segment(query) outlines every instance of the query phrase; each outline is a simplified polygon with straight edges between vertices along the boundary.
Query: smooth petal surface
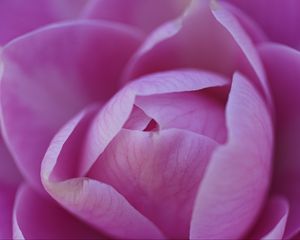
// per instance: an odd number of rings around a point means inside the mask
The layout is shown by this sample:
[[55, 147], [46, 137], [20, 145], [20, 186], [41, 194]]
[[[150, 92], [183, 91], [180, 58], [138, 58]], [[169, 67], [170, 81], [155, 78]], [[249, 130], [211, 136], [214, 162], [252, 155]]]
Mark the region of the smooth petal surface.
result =
[[142, 239], [146, 238], [157, 239], [164, 239], [164, 237], [155, 225], [130, 205], [126, 199], [110, 185], [86, 177], [67, 179], [70, 177], [59, 167], [74, 163], [78, 165], [78, 159], [80, 155], [80, 149], [83, 144], [86, 132], [84, 128], [89, 125], [93, 117], [93, 109], [81, 113], [65, 126], [54, 138], [44, 158], [41, 172], [43, 183], [47, 191], [61, 204], [78, 216], [98, 229], [117, 238]]
[[135, 105], [139, 106], [145, 113], [156, 121], [160, 130], [173, 128], [178, 129], [186, 130], [206, 136], [220, 143], [224, 143], [226, 139], [225, 112], [224, 113], [225, 103], [216, 101], [213, 97], [200, 91], [193, 91], [195, 92], [154, 95], [143, 97], [137, 97], [135, 101]]
[[284, 238], [289, 238], [299, 232], [300, 228], [300, 190], [299, 186], [300, 178], [300, 151], [299, 147], [300, 137], [300, 109], [299, 105], [300, 101], [300, 71], [299, 67], [300, 63], [300, 53], [293, 49], [285, 46], [273, 44], [267, 44], [261, 47], [260, 52], [263, 59], [273, 95], [276, 114], [276, 137], [275, 154], [274, 177], [272, 188], [274, 193], [282, 195], [288, 199], [290, 206], [290, 213], [288, 218], [286, 230]]
[[0, 46], [6, 43], [14, 38], [33, 30], [37, 28], [53, 22], [76, 17], [79, 11], [83, 6], [86, 0], [42, 0], [44, 1], [36, 0], [19, 1], [17, 0], [1, 0], [0, 5]]
[[250, 17], [239, 8], [238, 7], [228, 3], [228, 1], [222, 1], [222, 0], [217, 3], [222, 5], [222, 7], [225, 7], [229, 12], [233, 14], [242, 26], [244, 30], [248, 33], [251, 38], [252, 41], [257, 45], [268, 40], [268, 38], [257, 22]]
[[83, 165], [82, 169], [86, 169], [82, 174], [82, 175], [86, 174], [89, 169], [107, 146], [109, 143], [117, 134], [121, 129], [131, 114], [134, 104], [136, 96], [148, 96], [156, 94], [176, 93], [180, 92], [193, 91], [210, 88], [223, 86], [227, 85], [228, 81], [226, 78], [212, 73], [185, 69], [186, 70], [171, 71], [148, 75], [136, 80], [129, 84], [115, 95], [99, 112], [94, 119], [88, 132], [83, 152], [83, 157], [81, 161]]
[[252, 1], [244, 0], [225, 0], [230, 2], [238, 7], [256, 21], [267, 34], [271, 41], [274, 41], [289, 45], [295, 48], [300, 49], [300, 14], [299, 16], [300, 2], [297, 0], [284, 0], [286, 1], [278, 0], [250, 0]]
[[223, 74], [231, 78], [233, 73], [238, 70], [247, 75], [266, 97], [270, 102], [270, 96], [268, 90], [264, 73], [260, 60], [253, 44], [235, 17], [220, 4], [214, 5], [210, 8], [208, 1], [194, 1], [183, 15], [175, 20], [167, 23], [159, 28], [150, 35], [139, 49], [132, 59], [124, 76], [124, 82], [128, 81], [145, 74], [184, 67], [203, 69]]
[[23, 185], [18, 191], [14, 207], [13, 228], [13, 235], [14, 239], [87, 239], [105, 239], [101, 234], [76, 218], [69, 213], [47, 196], [42, 197], [37, 193], [32, 190], [29, 186]]
[[216, 149], [209, 163], [199, 189], [194, 210], [191, 224], [190, 239], [234, 239], [243, 238], [254, 222], [262, 206], [269, 185], [272, 155], [273, 147], [272, 124], [270, 115], [262, 98], [253, 86], [240, 74], [236, 73], [233, 78], [232, 87], [226, 109], [226, 118], [228, 129], [228, 142]]
[[16, 188], [15, 186], [8, 185], [1, 182], [0, 185], [0, 239], [11, 239], [12, 237], [12, 221], [14, 200]]
[[103, 19], [115, 21], [123, 23], [134, 26], [147, 33], [151, 31], [158, 26], [168, 20], [173, 19], [179, 16], [189, 4], [190, 0], [165, 0], [161, 1], [145, 0], [142, 1], [138, 0], [128, 0], [124, 1], [116, 0], [91, 0], [87, 5], [83, 15], [84, 18], [95, 19]]
[[122, 130], [118, 134], [101, 155], [92, 168], [88, 176], [92, 178], [111, 185], [119, 192], [142, 214], [148, 218], [159, 227], [168, 238], [173, 239], [188, 239], [190, 222], [195, 196], [206, 166], [214, 149], [217, 145], [216, 142], [204, 136], [182, 130], [170, 129], [156, 132], [149, 132]]
[[1, 135], [0, 136], [0, 183], [4, 184], [2, 183], [13, 185], [17, 185], [21, 182], [22, 178], [17, 168], [15, 163], [4, 142]]
[[139, 35], [134, 31], [122, 25], [104, 22], [80, 21], [82, 22], [72, 22], [49, 26], [18, 39], [5, 46], [1, 54], [4, 68], [1, 83], [1, 114], [4, 136], [12, 153], [24, 175], [30, 182], [36, 186], [40, 185], [40, 164], [49, 143], [54, 134], [63, 124], [89, 103], [105, 101], [117, 90], [119, 77], [125, 64], [140, 42]]
[[289, 205], [286, 199], [278, 196], [272, 196], [268, 201], [260, 217], [256, 223], [256, 226], [253, 231], [250, 238], [253, 239], [266, 239], [264, 240], [273, 239], [283, 239], [284, 233], [289, 212]]

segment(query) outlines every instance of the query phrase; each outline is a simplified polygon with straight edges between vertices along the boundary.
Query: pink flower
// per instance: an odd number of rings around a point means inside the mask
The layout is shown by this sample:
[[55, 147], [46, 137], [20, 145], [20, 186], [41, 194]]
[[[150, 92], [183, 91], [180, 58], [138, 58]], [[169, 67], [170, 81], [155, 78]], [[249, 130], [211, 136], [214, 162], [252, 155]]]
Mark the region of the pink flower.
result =
[[0, 238], [51, 239], [243, 239], [290, 239], [299, 237], [300, 225], [299, 159], [300, 113], [299, 103], [300, 77], [300, 40], [298, 14], [300, 3], [295, 0], [238, 1], [132, 0], [27, 0], [25, 5], [16, 0], [1, 0], [0, 5], [0, 110], [2, 138], [0, 144], [1, 160], [0, 179]]

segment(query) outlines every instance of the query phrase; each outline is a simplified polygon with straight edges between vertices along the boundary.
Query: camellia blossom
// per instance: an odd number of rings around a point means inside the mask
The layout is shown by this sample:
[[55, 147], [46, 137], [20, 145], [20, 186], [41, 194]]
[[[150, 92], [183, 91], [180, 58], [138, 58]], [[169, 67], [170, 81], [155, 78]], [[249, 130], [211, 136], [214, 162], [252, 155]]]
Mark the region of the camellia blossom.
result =
[[0, 154], [0, 239], [297, 239], [300, 235], [300, 150], [298, 146], [300, 133], [300, 33], [300, 2], [296, 0], [221, 0], [217, 1], [201, 0], [29, 0], [22, 2], [15, 0], [1, 0], [0, 5], [0, 117], [1, 123]]

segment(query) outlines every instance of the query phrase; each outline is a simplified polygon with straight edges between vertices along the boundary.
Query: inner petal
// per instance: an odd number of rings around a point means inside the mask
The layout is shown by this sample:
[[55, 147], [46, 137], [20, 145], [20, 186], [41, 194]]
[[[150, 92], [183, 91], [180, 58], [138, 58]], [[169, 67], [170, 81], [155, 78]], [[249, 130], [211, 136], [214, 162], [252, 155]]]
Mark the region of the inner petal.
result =
[[175, 128], [187, 130], [207, 136], [220, 143], [224, 143], [226, 140], [226, 131], [224, 107], [223, 103], [213, 98], [208, 95], [198, 91], [188, 92], [162, 94], [147, 96], [138, 96], [136, 99], [135, 104], [146, 113], [149, 117], [154, 119], [158, 124], [160, 129], [164, 129]]
[[119, 133], [108, 146], [93, 166], [87, 176], [108, 184], [114, 187], [119, 192], [141, 213], [157, 225], [164, 233], [168, 238], [174, 238], [187, 239], [188, 237], [190, 223], [194, 200], [196, 193], [207, 163], [217, 143], [209, 138], [192, 132], [174, 129], [152, 132], [138, 131], [123, 129]]

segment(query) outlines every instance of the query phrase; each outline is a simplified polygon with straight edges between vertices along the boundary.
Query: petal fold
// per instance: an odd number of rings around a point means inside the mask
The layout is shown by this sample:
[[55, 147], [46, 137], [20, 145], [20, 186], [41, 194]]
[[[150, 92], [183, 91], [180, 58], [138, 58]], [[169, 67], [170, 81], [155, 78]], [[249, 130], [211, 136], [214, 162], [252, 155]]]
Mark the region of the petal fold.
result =
[[240, 74], [236, 73], [233, 78], [233, 82], [226, 109], [226, 117], [228, 132], [228, 142], [216, 149], [208, 165], [197, 196], [191, 224], [190, 235], [190, 239], [234, 239], [243, 238], [256, 219], [268, 191], [270, 176], [273, 146], [273, 131], [271, 118], [265, 103], [261, 96], [248, 80]]
[[61, 161], [66, 166], [67, 163], [77, 162], [76, 156], [76, 152], [69, 151], [68, 149], [76, 149], [80, 151], [80, 140], [82, 143], [84, 136], [83, 127], [88, 125], [92, 118], [89, 111], [84, 111], [78, 115], [63, 128], [53, 139], [43, 161], [41, 173], [44, 186], [51, 196], [68, 210], [99, 230], [117, 238], [122, 238], [141, 239], [145, 238], [158, 239], [164, 239], [164, 237], [156, 226], [150, 221], [142, 215], [117, 191], [111, 186], [105, 183], [86, 177], [77, 177], [69, 178], [70, 176], [62, 174], [64, 169], [59, 169], [63, 164], [57, 165]]

